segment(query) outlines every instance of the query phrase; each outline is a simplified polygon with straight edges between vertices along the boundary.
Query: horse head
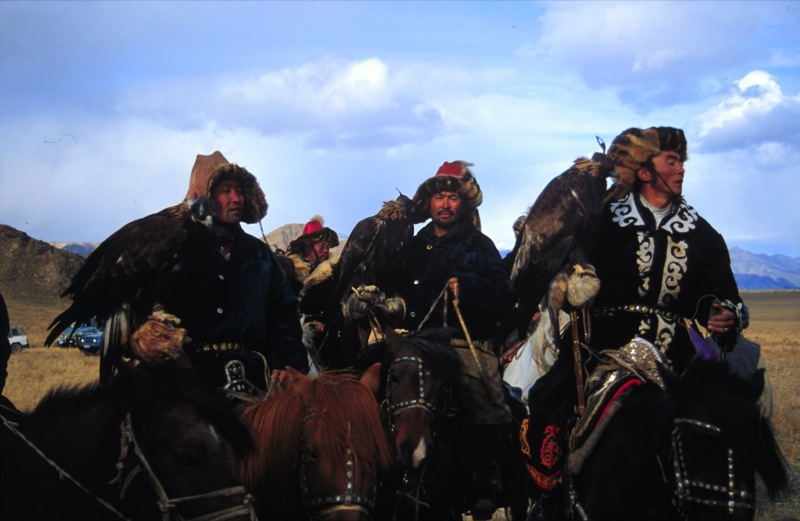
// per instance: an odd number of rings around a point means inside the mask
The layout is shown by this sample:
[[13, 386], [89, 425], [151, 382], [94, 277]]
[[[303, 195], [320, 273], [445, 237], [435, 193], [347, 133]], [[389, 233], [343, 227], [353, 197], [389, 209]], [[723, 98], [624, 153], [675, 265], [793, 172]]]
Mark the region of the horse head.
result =
[[755, 473], [760, 475], [771, 497], [787, 486], [784, 461], [768, 420], [762, 417], [757, 401], [763, 387], [763, 369], [745, 379], [735, 374], [723, 363], [696, 359], [681, 377], [665, 375], [667, 391], [676, 408], [670, 455], [676, 478], [677, 499], [682, 513], [690, 519], [750, 519], [754, 516], [756, 504]]
[[385, 332], [386, 341], [393, 358], [389, 366], [386, 387], [386, 408], [390, 416], [390, 424], [394, 433], [395, 445], [400, 464], [406, 469], [419, 469], [431, 453], [437, 429], [457, 392], [462, 363], [450, 344], [451, 331], [446, 329], [429, 329], [403, 336], [389, 330]]
[[[3, 438], [2, 493], [0, 518], [71, 519], [79, 512], [81, 518], [146, 520], [159, 519], [253, 519], [253, 505], [238, 473], [237, 458], [244, 457], [253, 447], [249, 432], [219, 390], [209, 385], [192, 370], [166, 362], [158, 364], [120, 365], [119, 371], [106, 387], [92, 386], [52, 391], [34, 410], [20, 421], [16, 438]], [[42, 490], [48, 491], [43, 501]]]
[[[202, 382], [195, 371], [159, 364], [145, 369], [123, 365], [114, 384], [122, 387], [129, 400], [129, 411], [121, 428], [122, 446], [120, 480], [124, 504], [134, 511], [144, 507], [141, 517], [149, 517], [159, 510], [171, 511], [182, 520], [202, 517], [210, 519], [252, 519], [253, 510], [239, 474], [237, 460], [242, 460], [253, 448], [252, 439], [246, 426], [242, 423], [225, 398], [218, 390]], [[156, 501], [141, 501], [148, 494], [156, 496]], [[145, 471], [136, 474], [136, 467]]]
[[392, 465], [391, 448], [381, 421], [379, 406], [373, 394], [377, 385], [380, 366], [375, 364], [359, 379], [351, 374], [340, 372], [324, 372], [313, 378], [289, 368], [289, 382], [285, 387], [274, 391], [266, 400], [248, 406], [244, 411], [244, 417], [252, 426], [258, 439], [258, 452], [243, 468], [244, 476], [271, 515], [281, 519], [320, 519], [328, 521], [362, 521], [371, 517], [379, 473]]

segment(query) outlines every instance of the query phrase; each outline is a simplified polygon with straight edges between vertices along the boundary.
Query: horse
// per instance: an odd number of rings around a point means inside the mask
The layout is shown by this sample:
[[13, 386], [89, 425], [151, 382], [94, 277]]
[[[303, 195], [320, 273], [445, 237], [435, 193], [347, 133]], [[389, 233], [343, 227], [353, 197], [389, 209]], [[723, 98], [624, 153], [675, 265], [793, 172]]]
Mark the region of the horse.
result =
[[392, 466], [393, 456], [387, 433], [382, 424], [379, 406], [373, 394], [378, 385], [379, 365], [374, 365], [359, 378], [347, 372], [324, 371], [312, 379], [288, 367], [290, 379], [286, 386], [272, 389], [266, 399], [247, 405], [242, 412], [242, 417], [251, 427], [256, 438], [257, 450], [241, 467], [242, 476], [256, 498], [259, 516], [284, 521], [298, 520], [363, 521], [372, 517], [378, 480]]
[[165, 362], [160, 364], [120, 365], [120, 371], [107, 386], [92, 385], [52, 390], [29, 414], [3, 407], [0, 431], [1, 459], [0, 515], [2, 519], [94, 520], [117, 519], [144, 520], [163, 519], [255, 519], [252, 499], [243, 487], [236, 459], [244, 459], [253, 448], [251, 435], [221, 392], [206, 382], [192, 369]]
[[[388, 483], [392, 489], [381, 497], [395, 498], [385, 506], [382, 519], [419, 520], [461, 520], [469, 505], [471, 467], [465, 453], [464, 424], [458, 414], [460, 384], [463, 368], [461, 359], [450, 343], [452, 330], [432, 328], [404, 336], [387, 329], [384, 333], [383, 355], [375, 355], [384, 359], [385, 389], [377, 394], [384, 397], [384, 415], [394, 436], [395, 448], [400, 469], [394, 480]], [[524, 483], [524, 466], [503, 465], [504, 484], [508, 483], [500, 503], [513, 506], [512, 515], [514, 519], [524, 518], [527, 501], [526, 491], [514, 488], [517, 483]], [[519, 453], [508, 444], [506, 454], [511, 457]], [[505, 471], [514, 467], [520, 474], [512, 477]], [[373, 353], [380, 353], [380, 348], [376, 346]]]
[[652, 381], [632, 380], [633, 385], [606, 408], [605, 414], [614, 409], [613, 418], [606, 422], [600, 420], [602, 434], [595, 437], [592, 448], [578, 459], [573, 456], [582, 449], [571, 450], [567, 473], [568, 495], [566, 510], [573, 518], [588, 520], [752, 520], [755, 515], [755, 473], [760, 475], [772, 497], [787, 486], [785, 466], [769, 423], [761, 414], [756, 403], [763, 385], [763, 370], [747, 380], [733, 374], [724, 363], [696, 359], [681, 377], [667, 370], [660, 369], [663, 387]]

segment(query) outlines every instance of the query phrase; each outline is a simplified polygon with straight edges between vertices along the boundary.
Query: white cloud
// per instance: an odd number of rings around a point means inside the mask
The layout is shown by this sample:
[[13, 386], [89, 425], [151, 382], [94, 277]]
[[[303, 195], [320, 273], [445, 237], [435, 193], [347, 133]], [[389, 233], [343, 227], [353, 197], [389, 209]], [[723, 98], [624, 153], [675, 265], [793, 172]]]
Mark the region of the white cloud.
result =
[[734, 84], [726, 99], [714, 107], [696, 117], [691, 125], [698, 138], [697, 149], [711, 152], [733, 148], [747, 148], [772, 143], [800, 149], [800, 94], [792, 96], [784, 94], [776, 79], [766, 71], [752, 71]]
[[[577, 70], [590, 86], [617, 86], [621, 99], [642, 111], [698, 100], [724, 85], [725, 77], [742, 66], [766, 66], [785, 55], [796, 56], [796, 21], [782, 12], [787, 8], [781, 3], [747, 3], [681, 2], [553, 2], [541, 19], [542, 33], [536, 45], [540, 55]], [[763, 31], [768, 19], [770, 38], [765, 42]]]

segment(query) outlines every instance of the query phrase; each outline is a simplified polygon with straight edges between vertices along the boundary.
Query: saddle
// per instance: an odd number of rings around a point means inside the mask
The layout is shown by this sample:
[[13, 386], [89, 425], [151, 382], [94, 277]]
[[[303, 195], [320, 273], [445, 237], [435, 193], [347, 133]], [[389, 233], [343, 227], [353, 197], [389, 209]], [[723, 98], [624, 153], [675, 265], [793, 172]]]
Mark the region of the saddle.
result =
[[597, 354], [598, 364], [586, 382], [587, 399], [585, 412], [577, 420], [570, 433], [570, 452], [567, 463], [567, 469], [573, 475], [578, 473], [596, 445], [608, 424], [621, 406], [625, 396], [634, 388], [648, 381], [666, 389], [658, 368], [666, 364], [663, 355], [652, 343], [640, 338], [635, 338], [617, 350], [604, 350]]

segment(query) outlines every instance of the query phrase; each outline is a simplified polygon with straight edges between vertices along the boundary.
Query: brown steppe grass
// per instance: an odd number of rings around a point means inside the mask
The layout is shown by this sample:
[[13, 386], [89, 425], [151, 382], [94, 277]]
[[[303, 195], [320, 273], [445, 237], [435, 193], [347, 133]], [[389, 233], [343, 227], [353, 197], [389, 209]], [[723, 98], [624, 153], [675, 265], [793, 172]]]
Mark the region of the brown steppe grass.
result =
[[[776, 435], [792, 474], [792, 489], [773, 503], [760, 496], [757, 521], [786, 521], [800, 519], [800, 500], [795, 492], [800, 481], [800, 365], [797, 359], [800, 354], [800, 291], [765, 292], [744, 292], [743, 297], [751, 312], [751, 326], [746, 332], [747, 337], [761, 345], [773, 391], [774, 406], [772, 420]], [[56, 387], [81, 385], [96, 381], [98, 370], [98, 358], [84, 355], [75, 348], [51, 348], [33, 347], [11, 357], [5, 395], [22, 410], [30, 411], [48, 391]], [[27, 327], [32, 346], [42, 346], [46, 333], [46, 326], [61, 309], [45, 308], [8, 303], [12, 323], [21, 323]]]

